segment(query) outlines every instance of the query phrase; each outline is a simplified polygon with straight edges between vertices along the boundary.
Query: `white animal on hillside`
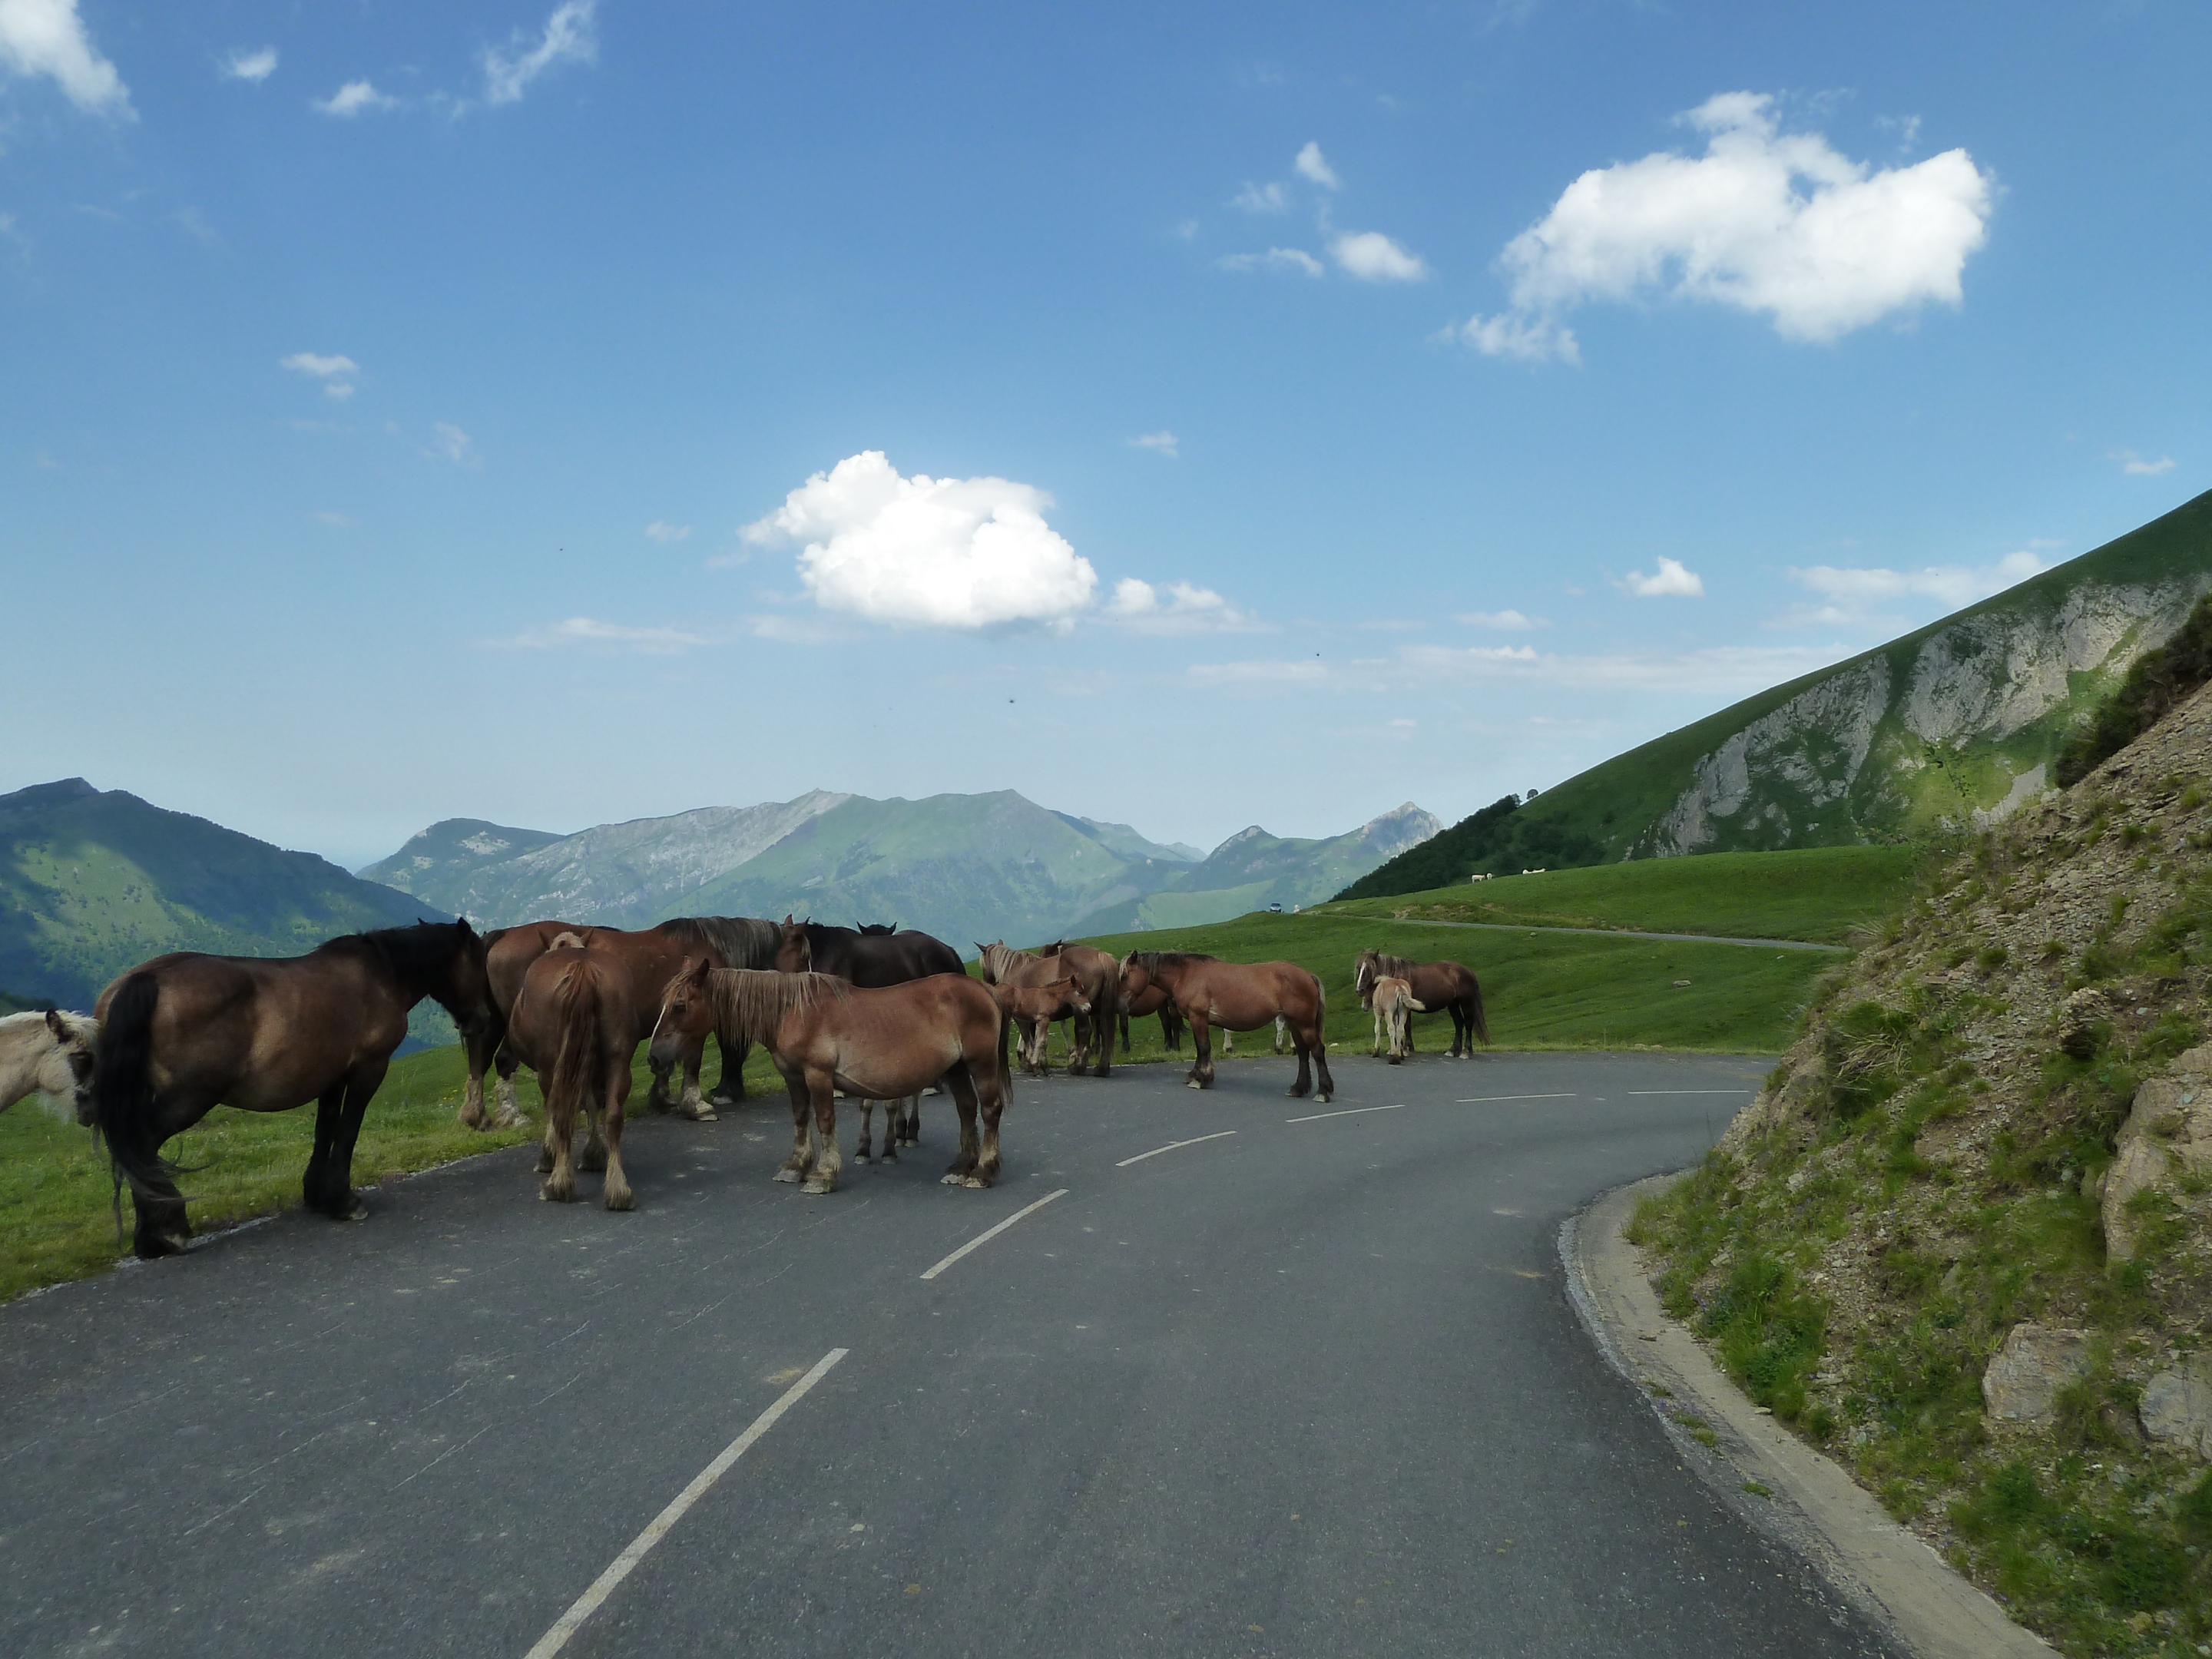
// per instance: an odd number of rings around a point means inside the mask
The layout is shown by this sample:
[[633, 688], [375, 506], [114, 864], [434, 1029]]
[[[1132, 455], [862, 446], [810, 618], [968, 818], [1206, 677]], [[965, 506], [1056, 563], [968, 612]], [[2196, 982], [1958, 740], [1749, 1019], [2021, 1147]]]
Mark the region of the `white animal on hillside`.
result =
[[33, 1092], [70, 1103], [79, 1123], [86, 1122], [93, 1068], [93, 1053], [99, 1032], [99, 1023], [87, 1015], [50, 1011], [18, 1013], [0, 1018], [0, 1111]]

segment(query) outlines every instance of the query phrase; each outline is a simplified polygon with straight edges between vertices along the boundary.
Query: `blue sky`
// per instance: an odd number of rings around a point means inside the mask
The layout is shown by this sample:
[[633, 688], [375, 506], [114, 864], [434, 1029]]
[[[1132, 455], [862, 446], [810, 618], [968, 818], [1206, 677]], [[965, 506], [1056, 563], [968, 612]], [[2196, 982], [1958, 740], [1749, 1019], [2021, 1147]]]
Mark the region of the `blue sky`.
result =
[[833, 787], [879, 796], [998, 789], [1207, 846], [1245, 825], [1327, 835], [1411, 798], [1449, 819], [1604, 757], [2098, 544], [2212, 485], [2211, 118], [2201, 93], [2212, 17], [2199, 3], [1788, 7], [1524, 3], [1406, 7], [739, 8], [580, 0], [409, 8], [0, 0], [0, 533], [17, 690], [0, 789], [73, 774], [359, 865], [435, 817], [467, 815], [550, 829]]

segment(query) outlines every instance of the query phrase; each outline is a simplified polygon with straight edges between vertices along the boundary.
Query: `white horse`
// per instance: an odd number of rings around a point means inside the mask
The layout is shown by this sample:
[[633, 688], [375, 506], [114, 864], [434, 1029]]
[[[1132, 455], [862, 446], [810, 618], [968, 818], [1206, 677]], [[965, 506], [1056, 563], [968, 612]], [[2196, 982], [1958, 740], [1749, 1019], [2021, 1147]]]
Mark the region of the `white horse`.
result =
[[33, 1092], [72, 1102], [77, 1121], [85, 1124], [89, 1100], [94, 1044], [100, 1029], [97, 1021], [86, 1015], [51, 1011], [18, 1013], [0, 1018], [0, 1112]]

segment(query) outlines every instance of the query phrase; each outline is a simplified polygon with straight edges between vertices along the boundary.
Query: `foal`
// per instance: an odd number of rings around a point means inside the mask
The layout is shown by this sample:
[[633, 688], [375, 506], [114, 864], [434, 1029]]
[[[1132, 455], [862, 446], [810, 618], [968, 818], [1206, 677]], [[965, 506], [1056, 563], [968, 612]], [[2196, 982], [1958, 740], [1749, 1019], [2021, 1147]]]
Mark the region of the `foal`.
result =
[[1425, 1012], [1413, 1000], [1411, 985], [1402, 978], [1386, 976], [1370, 984], [1368, 998], [1375, 1024], [1374, 1058], [1384, 1054], [1387, 1036], [1389, 1060], [1391, 1065], [1400, 1064], [1411, 1054], [1410, 1017], [1413, 1012]]

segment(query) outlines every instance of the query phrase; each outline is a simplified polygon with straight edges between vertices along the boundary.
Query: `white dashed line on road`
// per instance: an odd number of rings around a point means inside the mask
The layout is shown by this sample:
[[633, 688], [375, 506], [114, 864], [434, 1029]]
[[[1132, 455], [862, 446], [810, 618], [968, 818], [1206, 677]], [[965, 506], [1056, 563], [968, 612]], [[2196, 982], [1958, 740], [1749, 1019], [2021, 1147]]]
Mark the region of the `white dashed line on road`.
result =
[[1068, 1189], [1057, 1189], [1015, 1212], [957, 1249], [920, 1275], [923, 1280], [933, 1280], [965, 1256], [1019, 1221], [1067, 1193]]
[[1496, 1097], [1464, 1098], [1456, 1100], [1455, 1103], [1486, 1103], [1533, 1100], [1571, 1099], [1578, 1097], [1573, 1092], [1561, 1093], [1526, 1094]]
[[1183, 1147], [1235, 1134], [1236, 1131], [1229, 1130], [1172, 1143], [1118, 1162], [1115, 1168], [1125, 1168], [1133, 1164]]
[[1312, 1115], [1285, 1120], [1285, 1123], [1301, 1123], [1339, 1116], [1405, 1109], [1402, 1103], [1391, 1105], [1346, 1109]]

